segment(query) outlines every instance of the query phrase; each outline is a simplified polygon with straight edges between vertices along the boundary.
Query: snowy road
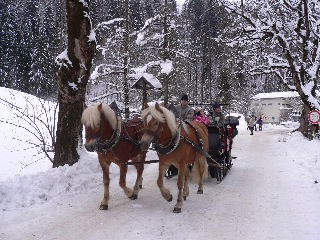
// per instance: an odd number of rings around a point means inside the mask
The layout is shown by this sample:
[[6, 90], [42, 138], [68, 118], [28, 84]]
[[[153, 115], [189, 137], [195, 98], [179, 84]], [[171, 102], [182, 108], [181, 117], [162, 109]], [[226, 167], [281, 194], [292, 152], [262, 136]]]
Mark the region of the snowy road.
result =
[[[147, 239], [201, 239], [252, 240], [320, 240], [320, 196], [319, 185], [314, 183], [314, 179], [308, 168], [304, 166], [301, 158], [308, 157], [308, 153], [292, 147], [286, 142], [288, 130], [284, 129], [271, 129], [249, 136], [249, 132], [240, 132], [235, 141], [233, 155], [238, 156], [231, 171], [221, 184], [216, 184], [215, 180], [210, 178], [205, 183], [203, 195], [196, 195], [197, 186], [190, 184], [190, 196], [184, 204], [181, 214], [175, 214], [171, 212], [175, 202], [168, 203], [162, 198], [156, 184], [157, 164], [146, 166], [144, 177], [144, 187], [141, 191], [138, 199], [134, 201], [127, 199], [117, 185], [118, 178], [111, 179], [111, 197], [108, 211], [97, 211], [102, 195], [102, 185], [98, 184], [96, 188], [85, 194], [59, 198], [44, 204], [18, 210], [0, 212], [0, 240], [27, 240], [31, 239], [54, 240]], [[176, 178], [165, 181], [176, 198]], [[133, 182], [135, 172], [130, 170], [128, 178], [129, 183]]]

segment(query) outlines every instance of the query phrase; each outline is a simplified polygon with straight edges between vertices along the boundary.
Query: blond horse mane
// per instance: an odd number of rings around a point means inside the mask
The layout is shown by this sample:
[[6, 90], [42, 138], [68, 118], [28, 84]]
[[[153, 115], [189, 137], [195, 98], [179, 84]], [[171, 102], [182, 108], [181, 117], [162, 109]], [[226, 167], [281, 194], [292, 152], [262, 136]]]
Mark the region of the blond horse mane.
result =
[[[99, 104], [94, 104], [96, 105], [89, 106], [85, 108], [82, 114], [81, 122], [87, 127], [95, 128], [99, 127], [100, 122], [101, 118], [99, 109], [98, 108]], [[101, 111], [109, 123], [113, 130], [115, 130], [117, 126], [117, 121], [115, 113], [107, 104], [103, 103], [102, 102], [102, 106]]]
[[155, 106], [156, 105], [153, 105], [147, 108], [148, 109], [143, 110], [142, 115], [143, 120], [146, 116], [147, 118], [147, 122], [150, 121], [151, 117], [149, 120], [148, 117], [149, 114], [158, 121], [162, 123], [167, 122], [168, 128], [169, 128], [172, 135], [175, 135], [178, 130], [178, 128], [175, 115], [169, 110], [164, 107], [159, 105], [160, 108], [162, 112], [158, 111]]

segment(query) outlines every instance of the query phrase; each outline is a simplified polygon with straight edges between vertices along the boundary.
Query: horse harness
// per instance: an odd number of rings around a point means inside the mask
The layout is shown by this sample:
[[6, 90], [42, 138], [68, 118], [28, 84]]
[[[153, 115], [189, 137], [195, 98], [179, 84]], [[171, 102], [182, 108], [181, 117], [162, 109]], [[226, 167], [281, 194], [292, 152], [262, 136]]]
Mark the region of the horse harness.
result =
[[[180, 118], [179, 123], [179, 125], [178, 130], [174, 137], [172, 138], [168, 144], [164, 146], [156, 141], [154, 142], [153, 143], [153, 147], [156, 152], [160, 154], [168, 154], [174, 151], [179, 145], [180, 140], [181, 140], [189, 144], [199, 152], [205, 155], [207, 159], [207, 163], [210, 165], [216, 166], [220, 167], [220, 164], [211, 157], [209, 153], [204, 150], [203, 147], [204, 142], [199, 133], [197, 129], [188, 121], [183, 121], [184, 123], [189, 125], [195, 132], [199, 144], [197, 144], [189, 138], [181, 135], [181, 131], [182, 121]], [[156, 135], [158, 131], [156, 132], [148, 131], [144, 130], [144, 131], [149, 133], [150, 134]]]
[[[142, 120], [134, 122], [137, 124], [133, 124], [129, 125], [129, 121], [123, 122], [121, 123], [120, 115], [116, 113], [117, 125], [116, 123], [117, 128], [114, 130], [112, 135], [110, 139], [102, 140], [98, 140], [96, 144], [96, 147], [98, 151], [111, 151], [119, 142], [121, 140], [127, 141], [133, 143], [134, 147], [132, 150], [133, 152], [134, 148], [139, 147], [139, 142], [129, 135], [127, 127], [133, 127], [135, 130], [136, 136], [137, 138], [140, 130], [137, 131], [135, 127], [139, 126], [143, 124]], [[100, 132], [99, 134], [95, 134], [99, 137], [101, 137], [101, 136]]]
[[[171, 140], [165, 146], [156, 141], [153, 142], [153, 147], [157, 153], [162, 154], [168, 154], [174, 151], [179, 145], [180, 140], [182, 140], [187, 143], [191, 145], [193, 147], [198, 151], [204, 150], [203, 149], [203, 140], [200, 136], [197, 129], [189, 122], [187, 121], [183, 121], [179, 118], [179, 123], [178, 130]], [[191, 127], [195, 131], [199, 144], [197, 144], [190, 139], [186, 137], [181, 135], [181, 129], [183, 122]], [[150, 134], [156, 135], [158, 131], [154, 132], [148, 131], [149, 135]]]
[[[155, 151], [160, 154], [168, 154], [172, 152], [178, 147], [180, 139], [181, 139], [181, 132], [182, 122], [180, 118], [178, 129], [175, 135], [170, 140], [168, 144], [164, 145], [163, 145], [157, 141], [154, 141], [152, 144]], [[156, 135], [159, 130], [156, 132], [145, 130], [144, 131], [149, 133], [150, 134]]]

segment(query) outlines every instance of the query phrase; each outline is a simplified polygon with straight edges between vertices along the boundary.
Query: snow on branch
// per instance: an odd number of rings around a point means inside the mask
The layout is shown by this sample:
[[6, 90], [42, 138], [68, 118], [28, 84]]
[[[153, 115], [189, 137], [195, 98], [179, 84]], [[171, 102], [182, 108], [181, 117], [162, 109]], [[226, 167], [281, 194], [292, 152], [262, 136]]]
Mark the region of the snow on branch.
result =
[[70, 66], [72, 66], [72, 63], [68, 56], [68, 51], [66, 48], [64, 51], [57, 56], [55, 60], [56, 64], [60, 66], [60, 67], [65, 66], [67, 69]]
[[[316, 97], [313, 96], [312, 92], [314, 91], [315, 85], [314, 85], [315, 83], [313, 81], [301, 86], [302, 89], [305, 95], [308, 96], [308, 100], [311, 104], [312, 107], [316, 109], [320, 110], [320, 106], [319, 101]], [[319, 92], [316, 92], [316, 96], [318, 93], [318, 98], [319, 96]]]
[[161, 69], [161, 73], [163, 73], [169, 75], [173, 68], [173, 64], [171, 60], [167, 59], [166, 58], [165, 63], [163, 60], [160, 64]]
[[108, 28], [109, 26], [119, 22], [125, 21], [125, 19], [123, 18], [114, 18], [114, 19], [107, 21], [99, 23], [95, 29], [97, 29], [101, 27], [106, 27]]
[[88, 8], [89, 7], [86, 1], [84, 0], [79, 0], [80, 4], [81, 2], [85, 8]]
[[133, 71], [138, 74], [141, 74], [146, 72], [148, 68], [150, 68], [156, 66], [160, 66], [162, 62], [163, 61], [158, 60], [160, 61], [153, 61], [149, 62], [143, 66], [142, 67], [132, 68]]
[[123, 66], [119, 65], [103, 64], [99, 64], [101, 65], [96, 66], [92, 73], [91, 72], [90, 79], [94, 81], [95, 81], [99, 78], [107, 75], [114, 74], [123, 74]]

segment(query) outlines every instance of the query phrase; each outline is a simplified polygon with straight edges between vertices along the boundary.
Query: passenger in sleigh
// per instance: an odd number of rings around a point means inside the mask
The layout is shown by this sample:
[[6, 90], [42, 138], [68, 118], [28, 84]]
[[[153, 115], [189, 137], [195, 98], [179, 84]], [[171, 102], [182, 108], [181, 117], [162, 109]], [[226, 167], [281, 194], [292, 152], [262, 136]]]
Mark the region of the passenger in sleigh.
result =
[[212, 105], [213, 112], [210, 112], [211, 116], [211, 122], [209, 126], [208, 124], [209, 142], [209, 154], [216, 158], [220, 156], [220, 154], [219, 150], [221, 149], [222, 145], [223, 142], [221, 140], [223, 136], [224, 132], [224, 117], [221, 112], [221, 106], [216, 103]]
[[211, 114], [210, 126], [217, 127], [215, 128], [220, 129], [224, 127], [224, 122], [225, 120], [223, 114], [222, 116], [221, 108], [220, 104], [214, 103], [212, 106], [213, 111], [208, 112]]
[[203, 108], [199, 107], [200, 108], [196, 108], [195, 112], [194, 121], [197, 121], [202, 123], [207, 126], [211, 123], [211, 122], [210, 118], [206, 115]]

